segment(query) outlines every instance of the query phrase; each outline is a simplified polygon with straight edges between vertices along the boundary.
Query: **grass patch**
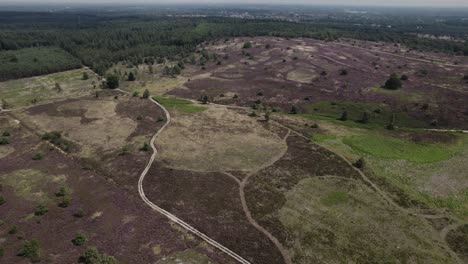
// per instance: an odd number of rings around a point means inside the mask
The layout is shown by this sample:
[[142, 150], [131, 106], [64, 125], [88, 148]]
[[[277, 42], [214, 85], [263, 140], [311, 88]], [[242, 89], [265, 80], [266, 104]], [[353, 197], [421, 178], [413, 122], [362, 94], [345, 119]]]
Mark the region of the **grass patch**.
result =
[[209, 257], [192, 249], [187, 249], [189, 250], [175, 252], [159, 261], [158, 264], [173, 264], [184, 263], [197, 264], [214, 263]]
[[348, 195], [346, 192], [338, 191], [334, 191], [325, 195], [321, 200], [322, 203], [327, 206], [331, 206], [346, 203], [348, 200]]
[[365, 185], [355, 181], [330, 178], [326, 179], [310, 178], [301, 181], [286, 193], [286, 204], [278, 211], [279, 219], [288, 231], [287, 242], [294, 263], [342, 263], [342, 259], [354, 263], [387, 263], [382, 260], [392, 260], [388, 263], [456, 263], [433, 241], [437, 238], [431, 231], [431, 227], [419, 219], [394, 210], [373, 191]]
[[183, 99], [168, 97], [156, 96], [152, 98], [157, 101], [165, 107], [171, 109], [181, 112], [186, 113], [195, 113], [203, 111], [209, 108], [206, 108], [208, 107], [194, 105], [191, 101]]
[[344, 138], [343, 142], [355, 150], [376, 157], [390, 159], [402, 159], [417, 163], [430, 163], [445, 160], [449, 158], [454, 154], [454, 150], [445, 146], [433, 144], [422, 144], [400, 139], [375, 135], [364, 135], [362, 136], [352, 136]]
[[328, 140], [332, 140], [337, 138], [337, 136], [332, 134], [326, 134], [316, 133], [312, 133], [311, 136], [315, 142], [320, 143]]
[[[90, 94], [94, 89], [95, 91], [94, 85], [98, 85], [96, 77], [92, 76], [86, 80], [82, 80], [84, 69], [76, 69], [78, 70], [73, 70], [35, 77], [12, 80], [4, 82], [0, 82], [0, 98], [6, 102], [9, 109], [45, 103], [58, 100], [86, 95]], [[56, 86], [58, 83], [61, 87], [61, 91], [57, 90]]]
[[[333, 120], [349, 126], [354, 126], [371, 127], [377, 125], [381, 126], [389, 123], [392, 117], [392, 114], [395, 114], [395, 125], [401, 127], [428, 127], [428, 124], [420, 120], [410, 117], [406, 112], [394, 112], [385, 104], [350, 102], [333, 102], [324, 101], [315, 103], [306, 106], [306, 113], [302, 116], [307, 117], [322, 118], [326, 120]], [[362, 116], [365, 111], [369, 114], [369, 124], [362, 124], [355, 122], [362, 119]], [[337, 120], [345, 110], [348, 115], [348, 121], [341, 121]]]
[[19, 170], [13, 172], [9, 174], [4, 175], [0, 178], [0, 182], [6, 186], [12, 187], [16, 195], [17, 195], [27, 200], [37, 202], [44, 203], [50, 200], [48, 193], [49, 188], [48, 187], [49, 183], [54, 183], [63, 185], [65, 182], [65, 176], [55, 176], [49, 175], [37, 170], [29, 169]]

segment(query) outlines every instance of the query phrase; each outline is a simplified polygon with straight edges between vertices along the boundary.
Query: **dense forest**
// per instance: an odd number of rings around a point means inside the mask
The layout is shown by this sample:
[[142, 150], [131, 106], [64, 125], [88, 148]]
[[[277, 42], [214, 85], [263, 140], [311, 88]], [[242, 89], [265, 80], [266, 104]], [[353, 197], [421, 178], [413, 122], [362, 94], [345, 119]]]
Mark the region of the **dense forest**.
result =
[[[263, 19], [243, 19], [220, 17], [179, 18], [175, 17], [134, 15], [118, 16], [102, 16], [94, 14], [19, 12], [0, 12], [0, 49], [3, 64], [7, 56], [7, 63], [0, 67], [0, 80], [29, 76], [77, 67], [77, 61], [92, 68], [101, 75], [114, 64], [124, 59], [139, 64], [146, 58], [167, 58], [184, 57], [193, 51], [198, 44], [207, 40], [237, 36], [250, 36], [267, 35], [287, 37], [305, 37], [326, 40], [333, 40], [344, 37], [378, 41], [387, 41], [403, 43], [414, 49], [431, 50], [468, 55], [468, 44], [456, 41], [425, 39], [404, 32], [400, 29], [377, 28], [335, 21], [291, 22]], [[59, 47], [65, 51], [37, 49], [38, 57], [46, 52], [54, 52], [46, 56], [53, 56], [55, 60], [37, 58], [32, 64], [28, 61], [35, 58], [31, 54], [36, 47]], [[18, 60], [8, 60], [9, 57], [17, 56]], [[49, 63], [54, 61], [58, 63], [53, 68]]]
[[62, 49], [53, 47], [40, 47], [38, 48], [26, 48], [18, 50], [0, 51], [0, 81], [4, 81], [10, 79], [22, 78], [27, 77], [52, 73], [60, 71], [78, 68], [81, 66], [80, 60], [74, 57]]

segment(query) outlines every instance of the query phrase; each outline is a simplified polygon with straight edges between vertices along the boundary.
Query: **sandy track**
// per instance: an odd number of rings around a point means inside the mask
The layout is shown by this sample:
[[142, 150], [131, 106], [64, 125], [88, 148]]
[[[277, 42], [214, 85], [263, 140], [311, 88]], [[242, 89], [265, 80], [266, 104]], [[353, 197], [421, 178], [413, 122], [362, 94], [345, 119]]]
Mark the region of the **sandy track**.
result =
[[[188, 224], [174, 215], [165, 210], [151, 202], [146, 196], [144, 192], [143, 185], [144, 179], [152, 165], [158, 152], [158, 151], [154, 145], [154, 143], [159, 134], [168, 126], [171, 120], [170, 114], [164, 107], [150, 97], [151, 101], [161, 108], [165, 112], [166, 118], [166, 123], [156, 133], [152, 138], [150, 144], [153, 150], [153, 153], [147, 165], [144, 170], [141, 174], [138, 183], [138, 188], [139, 194], [142, 200], [149, 206], [154, 210], [164, 215], [172, 221], [179, 225], [183, 228], [192, 233], [198, 237], [202, 239], [212, 246], [220, 250], [228, 255], [237, 261], [244, 264], [251, 264], [249, 262], [234, 252], [217, 242], [198, 230]], [[119, 90], [120, 91], [126, 93], [125, 91]]]

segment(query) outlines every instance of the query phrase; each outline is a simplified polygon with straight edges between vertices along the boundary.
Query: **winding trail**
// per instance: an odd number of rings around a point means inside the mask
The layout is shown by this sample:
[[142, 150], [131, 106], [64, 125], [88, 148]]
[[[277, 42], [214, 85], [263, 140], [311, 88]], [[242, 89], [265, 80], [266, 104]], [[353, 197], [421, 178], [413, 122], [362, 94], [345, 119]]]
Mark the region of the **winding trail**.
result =
[[[371, 188], [375, 190], [378, 195], [380, 196], [395, 208], [403, 213], [407, 214], [411, 216], [419, 217], [423, 219], [430, 218], [425, 215], [414, 212], [408, 209], [403, 207], [398, 204], [373, 182], [359, 169], [353, 166], [352, 162], [342, 155], [322, 145], [318, 145], [321, 147], [333, 153], [339, 157], [344, 161], [360, 175], [362, 180], [368, 184]], [[445, 243], [442, 247], [450, 254], [457, 263], [462, 264], [463, 262], [455, 252]], [[446, 242], [445, 238], [448, 232], [456, 227], [462, 224], [458, 223], [445, 228], [439, 233], [439, 237]], [[273, 120], [277, 124], [287, 129], [298, 136], [303, 138], [307, 140], [311, 140], [309, 138], [285, 125]]]
[[[155, 133], [150, 142], [153, 152], [149, 161], [143, 172], [141, 174], [138, 183], [138, 188], [139, 194], [142, 200], [149, 206], [154, 210], [162, 214], [183, 228], [192, 233], [198, 237], [202, 239], [212, 246], [220, 250], [228, 255], [240, 263], [247, 264], [251, 263], [234, 252], [217, 242], [198, 230], [188, 224], [174, 215], [165, 210], [151, 202], [146, 196], [143, 187], [143, 183], [144, 179], [152, 165], [158, 152], [158, 151], [154, 145], [155, 140], [164, 129], [170, 124], [171, 118], [169, 112], [160, 104], [156, 101], [154, 99], [150, 98], [151, 101], [158, 106], [165, 112], [166, 118], [166, 123]], [[126, 91], [118, 90], [126, 93]]]
[[[271, 166], [284, 156], [288, 149], [286, 146], [285, 150], [279, 153], [268, 162], [264, 164], [255, 170], [250, 172], [245, 178], [241, 181], [229, 172], [222, 172], [226, 175], [234, 179], [239, 185], [239, 193], [243, 210], [250, 224], [265, 235], [277, 248], [280, 252], [286, 264], [292, 264], [292, 261], [287, 250], [277, 238], [267, 230], [259, 224], [253, 217], [248, 207], [245, 196], [245, 188], [247, 184], [249, 179], [258, 172], [267, 167]], [[287, 133], [282, 140], [285, 143], [291, 132], [289, 128]]]

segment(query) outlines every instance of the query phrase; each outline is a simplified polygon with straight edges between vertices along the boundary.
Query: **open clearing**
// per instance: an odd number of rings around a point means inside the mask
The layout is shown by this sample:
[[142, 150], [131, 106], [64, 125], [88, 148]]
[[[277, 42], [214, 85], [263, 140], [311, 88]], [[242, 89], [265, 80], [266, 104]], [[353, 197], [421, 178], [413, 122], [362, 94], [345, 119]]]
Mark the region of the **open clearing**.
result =
[[[0, 114], [2, 121], [0, 131], [8, 130], [10, 141], [9, 147], [14, 148], [14, 152], [0, 159], [0, 180], [2, 187], [0, 194], [5, 201], [0, 207], [2, 229], [0, 233], [0, 245], [3, 250], [2, 263], [21, 263], [26, 262], [17, 255], [26, 238], [39, 241], [41, 252], [40, 258], [43, 262], [54, 263], [75, 263], [87, 247], [96, 246], [101, 252], [114, 256], [122, 263], [155, 263], [168, 256], [185, 255], [185, 251], [190, 249], [191, 254], [213, 263], [230, 263], [230, 260], [195, 238], [190, 236], [184, 231], [174, 228], [163, 216], [156, 214], [140, 201], [139, 197], [120, 184], [125, 183], [124, 178], [114, 177], [118, 184], [108, 180], [108, 174], [100, 174], [94, 170], [90, 170], [88, 160], [77, 159], [70, 155], [63, 154], [41, 140], [39, 136], [32, 133], [22, 120], [18, 123], [8, 114]], [[121, 170], [120, 175], [132, 175], [133, 164], [139, 173], [142, 166], [135, 157], [130, 154], [119, 157], [118, 163], [123, 163], [121, 167], [108, 163], [115, 168]], [[149, 130], [154, 132], [154, 121], [141, 121], [136, 134]], [[86, 236], [87, 240], [83, 246], [75, 246], [71, 241], [78, 232]], [[66, 189], [67, 205], [62, 205], [64, 197], [56, 195], [62, 186]], [[43, 215], [34, 214], [39, 203], [49, 210]], [[67, 103], [42, 106], [54, 111]], [[32, 159], [37, 153], [43, 154], [41, 159]], [[126, 178], [134, 187], [136, 179]], [[143, 156], [143, 165], [147, 161]], [[71, 108], [76, 107], [71, 101]], [[157, 115], [150, 117], [157, 119]], [[29, 109], [34, 113], [35, 109]], [[61, 230], [56, 232], [50, 230]]]
[[[433, 132], [421, 129], [427, 127], [465, 127], [468, 123], [464, 102], [468, 99], [460, 68], [389, 54], [383, 46], [381, 53], [338, 43], [327, 43], [313, 40], [258, 37], [226, 39], [224, 44], [201, 45], [200, 49], [218, 53], [219, 60], [198, 65], [201, 54], [195, 54], [195, 62], [187, 64], [181, 76], [173, 77], [162, 74], [163, 68], [175, 64], [168, 61], [154, 66], [118, 64], [109, 71], [121, 76], [121, 88], [134, 96], [118, 91], [96, 90], [93, 83], [98, 77], [82, 80], [82, 70], [0, 83], [0, 96], [12, 108], [37, 105], [23, 110], [0, 113], [0, 133], [5, 143], [0, 146], [0, 194], [7, 202], [0, 207], [1, 223], [5, 226], [0, 233], [0, 247], [5, 249], [4, 261], [13, 262], [24, 238], [41, 240], [44, 262], [68, 263], [76, 261], [84, 249], [68, 243], [79, 231], [88, 237], [87, 246], [92, 245], [126, 263], [229, 263], [233, 261], [153, 211], [139, 199], [137, 188], [138, 177], [151, 159], [150, 139], [168, 121], [164, 111], [148, 100], [139, 97], [145, 89], [170, 112], [171, 121], [156, 139], [157, 155], [143, 183], [147, 199], [254, 264], [282, 264], [290, 257], [293, 263], [340, 263], [345, 260], [357, 263], [383, 263], [383, 259], [395, 263], [456, 263], [455, 251], [463, 261], [466, 257], [466, 229], [463, 224], [468, 220], [467, 138], [465, 134]], [[390, 91], [379, 88], [392, 72], [410, 75], [401, 90]], [[41, 140], [43, 133], [56, 131], [73, 146], [61, 153], [53, 141]], [[49, 209], [43, 216], [35, 214], [39, 203]], [[360, 172], [350, 164], [360, 159], [364, 161]], [[127, 81], [128, 72], [136, 74], [137, 81]], [[56, 193], [65, 187], [67, 200]], [[242, 48], [245, 41], [253, 42], [253, 48]], [[8, 234], [15, 225], [20, 232], [16, 235]], [[194, 102], [206, 96], [208, 104]], [[395, 130], [383, 129], [391, 121]], [[345, 112], [347, 121], [337, 120]], [[211, 102], [252, 108], [218, 105]], [[422, 77], [421, 69], [431, 73]]]
[[291, 234], [289, 244], [292, 248], [296, 263], [339, 263], [344, 259], [358, 263], [380, 263], [385, 259], [391, 259], [396, 262], [431, 263], [450, 263], [454, 261], [446, 257], [443, 251], [432, 245], [437, 239], [437, 234], [430, 235], [431, 227], [419, 220], [402, 214], [392, 209], [374, 192], [364, 185], [354, 180], [323, 177], [325, 178], [310, 178], [301, 181], [292, 189], [286, 193], [286, 201], [284, 205], [279, 211], [279, 220]]
[[[78, 69], [69, 71], [34, 77], [8, 81], [4, 82], [0, 82], [0, 99], [3, 99], [7, 104], [7, 109], [20, 108], [33, 105], [46, 103], [64, 99], [77, 97], [90, 94], [95, 90], [98, 84], [98, 79], [93, 75], [89, 73], [89, 79], [83, 81], [83, 73], [88, 71], [84, 69]], [[60, 89], [58, 89], [57, 84], [59, 85]]]
[[285, 149], [286, 147], [278, 136], [266, 130], [253, 119], [222, 106], [210, 105], [207, 110], [192, 114], [185, 114], [178, 112], [174, 112], [173, 121], [157, 139], [156, 144], [160, 150], [159, 160], [166, 162], [169, 167], [180, 169], [198, 171], [247, 171], [257, 168]]

